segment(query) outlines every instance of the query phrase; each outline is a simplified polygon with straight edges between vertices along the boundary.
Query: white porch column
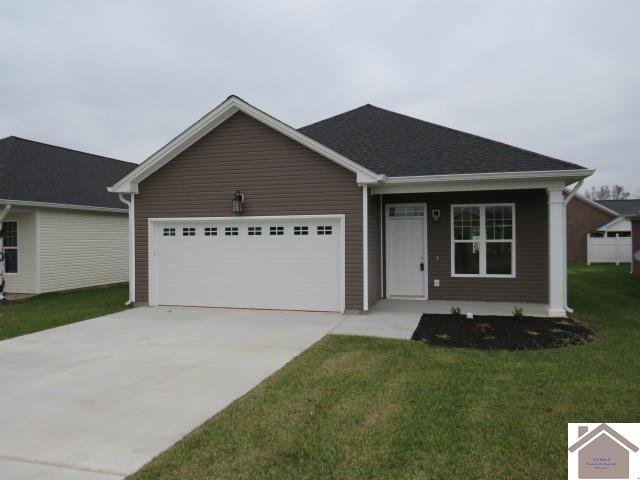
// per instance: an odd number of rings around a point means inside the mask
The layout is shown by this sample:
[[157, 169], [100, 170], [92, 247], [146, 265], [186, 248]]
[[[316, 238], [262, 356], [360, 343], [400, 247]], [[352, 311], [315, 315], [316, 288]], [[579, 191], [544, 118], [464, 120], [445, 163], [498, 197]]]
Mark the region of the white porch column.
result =
[[562, 188], [548, 189], [549, 227], [549, 308], [548, 312], [550, 316], [559, 317], [567, 316], [564, 307], [566, 282], [565, 252], [566, 244], [564, 233], [564, 198]]

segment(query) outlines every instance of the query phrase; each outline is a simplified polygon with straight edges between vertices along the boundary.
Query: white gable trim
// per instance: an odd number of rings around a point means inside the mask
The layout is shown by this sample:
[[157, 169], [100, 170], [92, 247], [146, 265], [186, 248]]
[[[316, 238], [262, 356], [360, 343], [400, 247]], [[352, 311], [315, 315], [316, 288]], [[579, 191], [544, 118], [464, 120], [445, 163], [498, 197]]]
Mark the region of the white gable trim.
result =
[[229, 98], [163, 147], [128, 174], [108, 189], [110, 192], [125, 193], [137, 193], [138, 183], [146, 178], [213, 130], [236, 113], [240, 111], [338, 164], [357, 174], [357, 182], [361, 184], [377, 183], [381, 181], [384, 177], [373, 172], [306, 136], [284, 123], [254, 107], [236, 96], [230, 96]]
[[631, 222], [624, 217], [620, 216], [616, 218], [597, 228], [596, 230], [601, 231], [611, 231], [609, 230], [618, 231], [631, 231]]

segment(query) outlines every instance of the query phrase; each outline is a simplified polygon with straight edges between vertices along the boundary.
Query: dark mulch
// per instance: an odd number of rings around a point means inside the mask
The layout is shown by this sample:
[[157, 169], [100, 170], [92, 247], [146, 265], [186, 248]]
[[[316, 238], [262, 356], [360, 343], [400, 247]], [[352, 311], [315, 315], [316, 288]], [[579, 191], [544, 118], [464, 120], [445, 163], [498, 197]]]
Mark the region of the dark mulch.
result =
[[453, 347], [473, 348], [487, 350], [528, 350], [554, 348], [587, 343], [595, 338], [595, 332], [576, 319], [551, 319], [526, 316], [519, 320], [506, 316], [475, 316], [472, 320], [463, 315], [441, 314], [423, 314], [417, 328], [413, 333], [412, 340], [423, 341], [430, 345]]

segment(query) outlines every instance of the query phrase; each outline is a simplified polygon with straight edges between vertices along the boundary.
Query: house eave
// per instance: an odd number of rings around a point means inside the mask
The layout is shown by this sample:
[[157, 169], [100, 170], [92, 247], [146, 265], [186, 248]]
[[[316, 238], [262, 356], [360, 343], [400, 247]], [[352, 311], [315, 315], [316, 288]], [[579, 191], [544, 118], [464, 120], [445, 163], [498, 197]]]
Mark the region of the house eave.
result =
[[593, 175], [594, 170], [580, 169], [578, 170], [532, 171], [520, 172], [500, 172], [442, 175], [390, 177], [384, 183], [372, 186], [373, 193], [408, 193], [483, 190], [492, 189], [496, 190], [517, 189], [550, 188], [559, 189]]
[[16, 207], [50, 208], [78, 210], [93, 211], [101, 212], [120, 213], [125, 214], [129, 210], [119, 208], [103, 207], [83, 205], [66, 204], [46, 202], [26, 201], [22, 200], [4, 199], [0, 199], [0, 205], [9, 204]]

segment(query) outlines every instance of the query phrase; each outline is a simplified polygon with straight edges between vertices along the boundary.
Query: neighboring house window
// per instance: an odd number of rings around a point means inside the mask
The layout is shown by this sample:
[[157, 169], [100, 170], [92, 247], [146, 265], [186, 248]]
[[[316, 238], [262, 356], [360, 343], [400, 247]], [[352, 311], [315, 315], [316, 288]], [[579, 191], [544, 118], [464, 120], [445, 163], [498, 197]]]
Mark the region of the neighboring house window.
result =
[[514, 204], [498, 204], [494, 205], [452, 205], [452, 275], [469, 276], [502, 276], [513, 277], [515, 273], [515, 231]]
[[17, 222], [13, 221], [14, 222], [2, 222], [3, 243], [4, 251], [5, 273], [18, 273], [18, 241]]

